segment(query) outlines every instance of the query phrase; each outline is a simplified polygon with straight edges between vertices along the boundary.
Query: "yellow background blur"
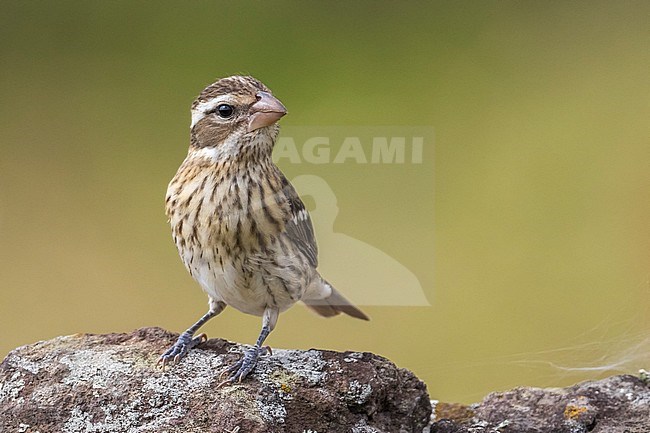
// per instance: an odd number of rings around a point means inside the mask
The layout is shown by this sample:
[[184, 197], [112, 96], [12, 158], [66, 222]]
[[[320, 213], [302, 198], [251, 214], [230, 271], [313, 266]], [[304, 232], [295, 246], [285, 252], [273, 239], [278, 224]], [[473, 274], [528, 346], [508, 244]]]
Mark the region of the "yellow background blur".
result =
[[[608, 372], [567, 372], [548, 364], [581, 367], [619, 362], [629, 371], [648, 366], [650, 278], [650, 35], [648, 2], [543, 2], [345, 3], [91, 2], [3, 2], [0, 6], [0, 358], [16, 346], [75, 332], [126, 332], [141, 326], [161, 326], [179, 333], [207, 310], [206, 297], [186, 273], [172, 243], [162, 206], [166, 188], [188, 147], [189, 104], [215, 77], [248, 72], [266, 83], [290, 110], [281, 123], [287, 127], [340, 125], [429, 126], [435, 129], [435, 144], [424, 149], [423, 165], [385, 166], [281, 164], [288, 177], [311, 173], [326, 179], [337, 195], [339, 211], [334, 230], [376, 247], [413, 271], [424, 289], [431, 307], [365, 307], [373, 320], [368, 324], [341, 316], [326, 322], [299, 306], [282, 315], [268, 343], [275, 347], [373, 351], [415, 372], [427, 383], [432, 398], [470, 402], [490, 391], [521, 385], [563, 385]], [[259, 332], [260, 320], [229, 309], [203, 328], [210, 335], [252, 344]]]

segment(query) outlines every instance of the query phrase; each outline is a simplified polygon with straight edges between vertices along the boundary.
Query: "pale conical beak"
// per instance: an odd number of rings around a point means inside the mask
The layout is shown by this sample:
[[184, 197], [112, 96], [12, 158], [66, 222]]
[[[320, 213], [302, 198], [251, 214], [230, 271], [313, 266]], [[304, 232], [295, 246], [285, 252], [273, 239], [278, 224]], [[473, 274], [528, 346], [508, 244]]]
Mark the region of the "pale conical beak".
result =
[[270, 126], [276, 122], [287, 113], [287, 110], [279, 100], [267, 92], [257, 92], [257, 101], [251, 106], [250, 110], [248, 127], [247, 131], [251, 132], [265, 126]]

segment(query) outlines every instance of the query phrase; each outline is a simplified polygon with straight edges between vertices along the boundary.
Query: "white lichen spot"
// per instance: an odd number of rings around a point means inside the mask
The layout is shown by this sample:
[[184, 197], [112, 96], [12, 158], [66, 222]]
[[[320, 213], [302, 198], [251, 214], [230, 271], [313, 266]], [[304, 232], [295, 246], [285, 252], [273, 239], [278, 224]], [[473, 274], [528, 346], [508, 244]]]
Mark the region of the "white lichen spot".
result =
[[0, 402], [10, 401], [20, 403], [22, 404], [23, 398], [18, 396], [25, 386], [25, 382], [20, 372], [16, 372], [6, 381], [0, 383]]
[[261, 363], [257, 365], [262, 365], [270, 370], [274, 370], [277, 365], [281, 366], [285, 370], [294, 375], [302, 377], [311, 385], [316, 385], [322, 382], [327, 377], [326, 368], [326, 362], [322, 357], [321, 352], [314, 350], [304, 351], [306, 352], [291, 350], [282, 350], [281, 349], [273, 351], [273, 356], [269, 358], [269, 363]]
[[365, 419], [363, 419], [359, 421], [351, 428], [351, 433], [381, 433], [380, 431], [375, 428], [368, 425]]
[[12, 354], [6, 358], [9, 364], [16, 368], [19, 368], [28, 371], [33, 374], [37, 374], [41, 369], [41, 365], [38, 363], [30, 360], [24, 357]]
[[[149, 408], [145, 411], [147, 419], [152, 419], [161, 426], [167, 424], [172, 420], [182, 418], [187, 412], [187, 403], [195, 391], [208, 388], [218, 381], [221, 361], [217, 360], [200, 350], [196, 350], [189, 353], [183, 360], [182, 375], [171, 373], [153, 375], [145, 378], [142, 389], [147, 391], [148, 398], [145, 404]], [[147, 427], [152, 428], [151, 422]]]
[[436, 409], [439, 402], [439, 400], [430, 400], [431, 407], [432, 409], [430, 417], [430, 424], [437, 421], [436, 416]]
[[347, 363], [355, 363], [362, 359], [363, 357], [363, 353], [359, 352], [352, 352], [347, 355], [343, 360]]
[[97, 430], [91, 430], [92, 425], [91, 418], [90, 414], [83, 412], [80, 408], [75, 408], [71, 411], [70, 418], [66, 422], [63, 427], [63, 432], [79, 432], [83, 431], [88, 432], [95, 431]]
[[349, 383], [348, 390], [345, 396], [345, 400], [350, 404], [360, 405], [365, 404], [372, 393], [372, 387], [368, 384], [362, 384], [356, 380], [354, 380]]
[[104, 412], [105, 418], [101, 421], [93, 422], [92, 415], [78, 407], [73, 408], [69, 417], [63, 427], [63, 433], [83, 432], [87, 433], [102, 432], [100, 433], [135, 432], [129, 427], [134, 425], [138, 420], [138, 415], [133, 411], [129, 412], [125, 411], [113, 404], [110, 404], [100, 409]]
[[83, 382], [92, 384], [93, 394], [101, 395], [114, 390], [119, 393], [124, 393], [124, 389], [119, 389], [119, 383], [135, 383], [136, 377], [141, 385], [135, 385], [143, 391], [140, 396], [111, 404], [107, 404], [100, 408], [101, 416], [92, 415], [80, 407], [73, 409], [65, 425], [64, 433], [80, 432], [131, 433], [159, 432], [164, 431], [164, 427], [185, 417], [188, 412], [188, 403], [192, 398], [193, 393], [210, 387], [218, 378], [221, 362], [200, 350], [191, 351], [183, 361], [182, 368], [176, 369], [172, 366], [168, 372], [150, 371], [148, 365], [143, 372], [138, 365], [120, 361], [114, 354], [87, 350], [63, 357], [60, 361], [71, 370], [64, 382], [72, 384]]
[[[119, 376], [125, 376], [131, 370], [132, 366], [116, 358], [111, 351], [81, 350], [61, 357], [58, 361], [70, 369], [68, 375], [63, 378], [63, 383], [73, 386], [83, 383], [90, 383], [93, 388], [105, 389], [111, 383], [119, 382]], [[93, 365], [93, 369], [88, 367]]]
[[189, 353], [183, 360], [183, 375], [171, 374], [163, 374], [149, 377], [145, 380], [144, 389], [149, 389], [159, 394], [163, 394], [175, 401], [181, 399], [189, 392], [195, 389], [205, 388], [209, 386], [218, 379], [218, 374], [219, 368], [210, 361], [210, 357], [201, 353], [202, 351], [197, 350]]
[[257, 398], [256, 401], [256, 407], [260, 415], [268, 422], [275, 424], [282, 424], [285, 422], [285, 418], [287, 414], [286, 409], [283, 404], [281, 400], [277, 399]]
[[[93, 422], [92, 415], [76, 406], [72, 411], [62, 430], [63, 433], [76, 433], [80, 432], [91, 433], [97, 432], [106, 433], [135, 433], [154, 432], [163, 431], [160, 429], [169, 424], [169, 419], [178, 418], [183, 416], [183, 410], [179, 407], [164, 412], [146, 413], [141, 412], [141, 401], [138, 397], [132, 401], [127, 402], [123, 405], [110, 404], [101, 408], [104, 415], [104, 420]], [[145, 424], [135, 427], [142, 422], [142, 419], [148, 419], [152, 420]]]

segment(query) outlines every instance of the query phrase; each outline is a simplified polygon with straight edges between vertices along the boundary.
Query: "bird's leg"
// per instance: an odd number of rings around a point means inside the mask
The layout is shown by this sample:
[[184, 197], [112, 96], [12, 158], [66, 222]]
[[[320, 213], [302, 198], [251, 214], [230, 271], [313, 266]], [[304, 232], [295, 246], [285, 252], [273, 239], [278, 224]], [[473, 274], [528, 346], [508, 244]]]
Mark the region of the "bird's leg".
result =
[[176, 342], [160, 357], [157, 364], [162, 366], [163, 370], [170, 362], [176, 363], [193, 348], [203, 341], [207, 340], [207, 335], [203, 334], [193, 337], [199, 328], [212, 318], [221, 313], [226, 306], [226, 304], [220, 301], [214, 301], [210, 299], [210, 310], [188, 329], [180, 335]]
[[221, 376], [225, 375], [229, 375], [227, 379], [219, 384], [218, 387], [235, 382], [240, 382], [255, 368], [260, 354], [266, 351], [270, 351], [269, 347], [263, 347], [262, 345], [270, 333], [274, 328], [277, 322], [279, 311], [277, 308], [266, 308], [263, 315], [263, 325], [255, 346], [247, 350], [239, 361], [221, 373]]

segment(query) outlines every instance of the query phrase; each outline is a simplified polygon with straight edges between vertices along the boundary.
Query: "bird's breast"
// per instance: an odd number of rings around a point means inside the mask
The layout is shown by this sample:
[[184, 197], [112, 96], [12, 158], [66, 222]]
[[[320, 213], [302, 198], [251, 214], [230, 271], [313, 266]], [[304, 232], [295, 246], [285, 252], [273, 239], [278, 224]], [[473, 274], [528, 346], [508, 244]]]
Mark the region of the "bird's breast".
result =
[[172, 229], [173, 238], [183, 262], [191, 274], [208, 294], [244, 312], [252, 314], [261, 314], [267, 305], [276, 305], [281, 309], [287, 308], [298, 300], [312, 277], [313, 271], [304, 260], [296, 260], [297, 255], [284, 234], [286, 217], [289, 211], [289, 204], [282, 187], [281, 179], [275, 171], [259, 168], [243, 170], [232, 166], [184, 164], [169, 185], [166, 200], [166, 208]]
[[186, 160], [170, 183], [167, 191], [166, 210], [172, 229], [173, 238], [186, 266], [193, 260], [205, 260], [211, 263], [233, 256], [246, 255], [250, 256], [266, 252], [285, 230], [285, 222], [289, 209], [289, 204], [283, 190], [280, 178], [274, 170], [261, 164], [254, 166], [239, 166], [235, 164], [201, 164]]

